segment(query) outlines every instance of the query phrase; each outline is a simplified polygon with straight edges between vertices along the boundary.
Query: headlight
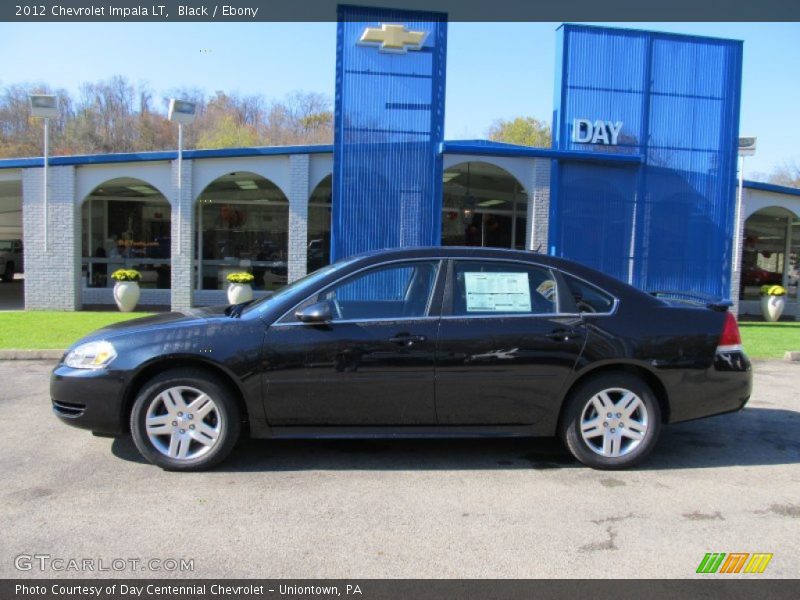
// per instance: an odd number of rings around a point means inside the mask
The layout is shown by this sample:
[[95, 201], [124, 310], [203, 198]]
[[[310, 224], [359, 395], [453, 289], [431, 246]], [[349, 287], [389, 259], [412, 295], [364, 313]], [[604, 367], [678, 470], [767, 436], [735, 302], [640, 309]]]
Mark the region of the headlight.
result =
[[86, 369], [98, 369], [106, 366], [118, 356], [112, 344], [106, 341], [99, 341], [82, 344], [68, 353], [63, 363], [71, 368]]

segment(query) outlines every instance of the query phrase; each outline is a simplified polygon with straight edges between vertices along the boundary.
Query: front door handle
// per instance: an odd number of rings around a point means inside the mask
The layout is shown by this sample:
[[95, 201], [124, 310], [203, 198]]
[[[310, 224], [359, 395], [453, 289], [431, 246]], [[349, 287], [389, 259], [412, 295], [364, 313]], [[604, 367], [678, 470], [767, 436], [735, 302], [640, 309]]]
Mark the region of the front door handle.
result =
[[399, 334], [390, 338], [389, 337], [389, 342], [397, 344], [406, 346], [410, 346], [415, 343], [424, 342], [427, 338], [423, 335]]
[[547, 334], [544, 336], [550, 339], [556, 341], [567, 341], [578, 334], [576, 330], [569, 328], [558, 328]]

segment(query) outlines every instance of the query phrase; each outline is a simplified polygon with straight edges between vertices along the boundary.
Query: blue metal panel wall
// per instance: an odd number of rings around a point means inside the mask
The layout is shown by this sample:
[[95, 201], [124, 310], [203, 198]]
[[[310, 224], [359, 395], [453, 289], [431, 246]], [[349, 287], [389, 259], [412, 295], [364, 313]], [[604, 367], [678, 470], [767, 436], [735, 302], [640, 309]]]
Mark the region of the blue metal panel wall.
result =
[[[335, 128], [331, 253], [333, 260], [373, 249], [440, 244], [441, 234], [441, 202], [442, 166], [441, 145], [443, 141], [447, 22], [444, 14], [341, 6], [338, 13]], [[380, 28], [382, 24], [403, 24], [410, 31], [424, 31], [428, 34], [421, 49], [400, 53], [381, 52], [378, 47], [358, 44], [366, 27]]]
[[[643, 155], [645, 164], [636, 170], [563, 162], [555, 168], [554, 184], [558, 189], [551, 207], [551, 240], [555, 254], [580, 260], [643, 288], [693, 291], [722, 296], [729, 295], [735, 201], [735, 177], [741, 79], [742, 42], [648, 32], [565, 25], [561, 33], [560, 70], [554, 125], [554, 145], [559, 150], [610, 151]], [[573, 120], [577, 118], [624, 122], [617, 146], [579, 143], [572, 140]], [[597, 234], [583, 235], [573, 220], [593, 226]], [[614, 239], [608, 239], [606, 232], [614, 232]]]

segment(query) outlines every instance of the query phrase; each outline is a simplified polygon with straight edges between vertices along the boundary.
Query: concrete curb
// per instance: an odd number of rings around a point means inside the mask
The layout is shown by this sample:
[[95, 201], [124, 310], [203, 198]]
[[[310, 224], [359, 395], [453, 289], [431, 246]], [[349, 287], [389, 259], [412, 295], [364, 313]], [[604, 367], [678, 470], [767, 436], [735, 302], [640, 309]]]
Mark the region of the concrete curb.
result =
[[66, 350], [60, 349], [34, 349], [30, 350], [14, 349], [8, 350], [0, 350], [0, 360], [59, 360], [63, 355]]
[[790, 362], [800, 362], [800, 351], [787, 351], [784, 355], [784, 360]]

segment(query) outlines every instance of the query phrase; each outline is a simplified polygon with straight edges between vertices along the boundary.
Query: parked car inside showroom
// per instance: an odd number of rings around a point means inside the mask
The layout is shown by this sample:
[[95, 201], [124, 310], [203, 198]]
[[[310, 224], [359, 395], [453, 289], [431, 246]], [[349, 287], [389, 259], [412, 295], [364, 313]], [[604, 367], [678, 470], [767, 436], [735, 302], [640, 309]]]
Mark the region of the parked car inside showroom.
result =
[[579, 462], [598, 469], [619, 469], [637, 465], [653, 450], [663, 425], [740, 410], [751, 396], [751, 365], [742, 348], [737, 323], [724, 302], [659, 298], [574, 262], [531, 252], [482, 248], [436, 247], [371, 252], [331, 264], [258, 301], [224, 307], [199, 308], [142, 318], [101, 329], [72, 345], [51, 374], [53, 412], [65, 422], [101, 434], [130, 434], [143, 457], [166, 470], [198, 470], [213, 467], [228, 456], [243, 431], [255, 438], [350, 438], [448, 436], [559, 436]]

